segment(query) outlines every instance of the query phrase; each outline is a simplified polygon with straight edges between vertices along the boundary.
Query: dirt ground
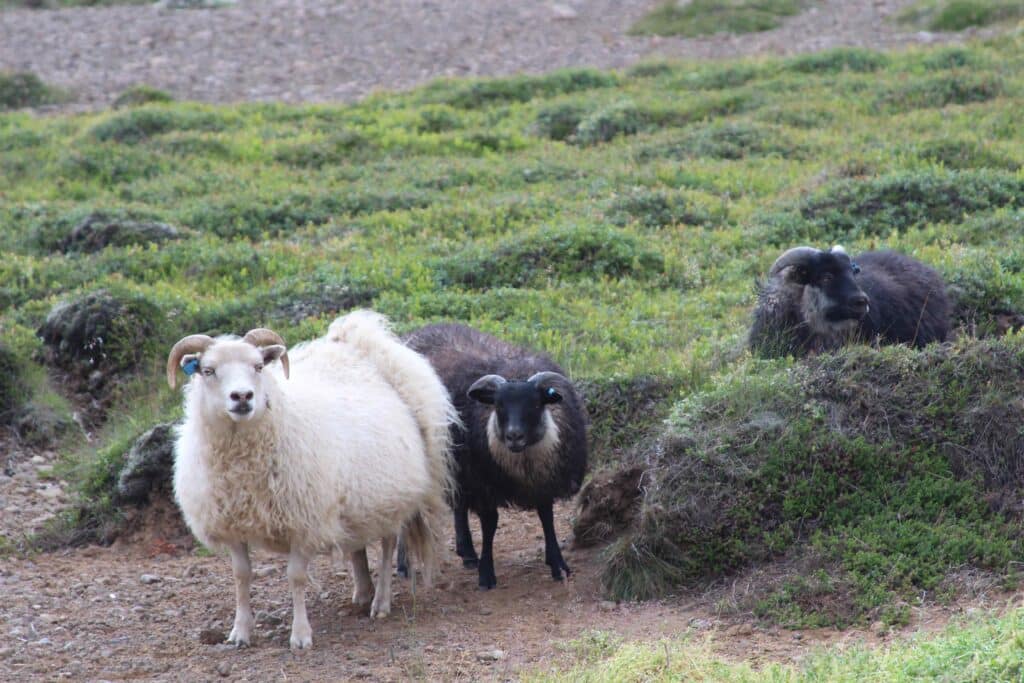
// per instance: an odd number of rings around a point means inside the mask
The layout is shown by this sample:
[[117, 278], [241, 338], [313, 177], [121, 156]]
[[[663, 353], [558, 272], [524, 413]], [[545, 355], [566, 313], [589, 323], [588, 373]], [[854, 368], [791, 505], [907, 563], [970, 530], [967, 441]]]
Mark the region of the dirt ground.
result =
[[72, 92], [73, 100], [53, 110], [89, 110], [106, 108], [124, 89], [140, 83], [162, 89], [179, 99], [223, 103], [248, 101], [321, 102], [351, 101], [377, 90], [407, 89], [442, 76], [499, 76], [571, 67], [624, 68], [643, 60], [660, 58], [717, 59], [760, 54], [787, 55], [844, 46], [884, 49], [908, 45], [956, 42], [1002, 29], [994, 28], [958, 33], [929, 33], [900, 25], [891, 18], [913, 0], [820, 0], [771, 31], [739, 36], [724, 33], [695, 39], [630, 36], [627, 29], [660, 0], [389, 0], [241, 0], [232, 5], [209, 9], [170, 9], [168, 1], [153, 4], [47, 10], [0, 9], [0, 70], [26, 70]]
[[[912, 623], [900, 632], [822, 629], [800, 632], [758, 626], [755, 622], [715, 614], [728, 588], [644, 604], [618, 604], [604, 600], [599, 590], [597, 551], [566, 548], [565, 557], [575, 573], [565, 583], [553, 583], [543, 562], [541, 529], [533, 513], [505, 512], [496, 539], [498, 587], [488, 593], [477, 590], [475, 571], [463, 569], [452, 552], [438, 586], [412, 595], [408, 583], [396, 578], [396, 597], [390, 618], [373, 621], [350, 604], [352, 583], [341, 559], [322, 556], [314, 562], [313, 582], [307, 596], [315, 646], [309, 651], [292, 653], [288, 646], [291, 612], [282, 557], [256, 554], [253, 605], [258, 622], [252, 649], [202, 642], [227, 635], [233, 619], [233, 583], [228, 558], [182, 550], [182, 540], [165, 526], [109, 548], [89, 547], [27, 558], [0, 558], [0, 680], [321, 681], [363, 678], [377, 680], [511, 680], [524, 673], [573, 661], [566, 642], [592, 630], [610, 631], [627, 640], [709, 635], [722, 657], [756, 663], [769, 660], [795, 662], [821, 646], [863, 642], [872, 644], [942, 627], [953, 615], [1019, 603], [1022, 595], [993, 594], [967, 603], [916, 611]], [[570, 507], [562, 504], [555, 520], [561, 534], [568, 535]]]

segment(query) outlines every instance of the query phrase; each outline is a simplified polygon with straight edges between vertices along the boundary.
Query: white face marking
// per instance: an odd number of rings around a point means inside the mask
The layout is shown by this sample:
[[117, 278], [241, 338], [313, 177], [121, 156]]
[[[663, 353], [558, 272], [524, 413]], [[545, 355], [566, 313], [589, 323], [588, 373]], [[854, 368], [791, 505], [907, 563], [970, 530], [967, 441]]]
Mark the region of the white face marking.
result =
[[525, 482], [541, 477], [546, 477], [553, 471], [557, 462], [558, 449], [560, 442], [558, 426], [551, 414], [551, 406], [544, 408], [544, 435], [541, 440], [527, 447], [523, 452], [515, 453], [509, 450], [498, 434], [497, 415], [492, 412], [487, 424], [487, 437], [493, 459], [508, 475]]
[[236, 423], [248, 422], [260, 418], [266, 405], [266, 398], [262, 383], [263, 356], [253, 345], [238, 341], [219, 341], [200, 357], [197, 381], [201, 382], [205, 399], [206, 410], [221, 418], [226, 417]]

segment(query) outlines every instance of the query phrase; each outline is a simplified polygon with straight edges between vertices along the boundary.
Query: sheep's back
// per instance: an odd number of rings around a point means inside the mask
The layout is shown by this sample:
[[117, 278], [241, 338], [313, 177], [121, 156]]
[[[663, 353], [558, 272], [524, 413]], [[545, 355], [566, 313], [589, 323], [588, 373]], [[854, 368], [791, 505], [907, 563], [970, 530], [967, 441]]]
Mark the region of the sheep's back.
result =
[[950, 307], [944, 281], [936, 271], [921, 262], [897, 252], [881, 251], [862, 254], [855, 261], [862, 267], [858, 283], [870, 299], [869, 312], [861, 324], [866, 339], [880, 338], [885, 343], [912, 343], [918, 347], [937, 341], [946, 341], [951, 332]]

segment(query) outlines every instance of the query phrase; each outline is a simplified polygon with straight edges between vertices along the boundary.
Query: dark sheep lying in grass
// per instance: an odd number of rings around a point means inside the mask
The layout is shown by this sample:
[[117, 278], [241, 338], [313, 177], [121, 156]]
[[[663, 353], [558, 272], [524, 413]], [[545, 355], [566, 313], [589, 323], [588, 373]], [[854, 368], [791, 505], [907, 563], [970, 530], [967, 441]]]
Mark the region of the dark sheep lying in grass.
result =
[[760, 286], [749, 343], [752, 350], [762, 356], [799, 355], [835, 349], [848, 342], [859, 341], [882, 344], [909, 344], [920, 347], [932, 342], [945, 342], [951, 335], [950, 308], [943, 279], [932, 268], [910, 257], [891, 251], [867, 252], [852, 260], [840, 246], [827, 251], [798, 246], [783, 253], [770, 268], [767, 282]]
[[[545, 560], [555, 581], [571, 572], [561, 553], [554, 527], [553, 501], [573, 496], [580, 488], [587, 467], [586, 412], [580, 396], [557, 364], [545, 355], [518, 348], [480, 331], [458, 324], [430, 325], [408, 336], [407, 345], [427, 357], [446, 386], [465, 427], [452, 427], [458, 485], [453, 502], [457, 552], [466, 567], [478, 567], [480, 588], [489, 589], [496, 585], [491, 545], [498, 525], [498, 508], [509, 506], [537, 510], [545, 536]], [[474, 548], [468, 521], [468, 510], [476, 511], [482, 527], [482, 548], [479, 559]], [[404, 559], [399, 552], [399, 572], [404, 574]]]

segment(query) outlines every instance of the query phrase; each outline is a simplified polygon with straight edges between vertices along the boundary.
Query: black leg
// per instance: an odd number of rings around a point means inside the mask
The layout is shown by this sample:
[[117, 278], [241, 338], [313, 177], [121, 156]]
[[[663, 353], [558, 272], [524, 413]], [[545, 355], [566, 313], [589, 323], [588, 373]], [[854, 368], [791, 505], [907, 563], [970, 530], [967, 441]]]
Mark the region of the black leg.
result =
[[551, 575], [554, 580], [562, 580], [562, 569], [568, 577], [571, 573], [570, 569], [563, 559], [556, 536], [553, 519], [553, 504], [549, 503], [536, 508], [543, 528], [545, 541], [545, 561], [551, 569]]
[[492, 553], [493, 541], [498, 522], [498, 513], [496, 509], [478, 512], [482, 530], [482, 549], [479, 564], [479, 585], [481, 589], [488, 590], [495, 587], [496, 583]]
[[468, 509], [464, 504], [458, 503], [454, 510], [454, 522], [456, 541], [456, 549], [458, 556], [463, 559], [463, 566], [466, 568], [476, 568], [478, 565], [478, 557], [473, 545], [473, 541], [469, 526], [468, 513]]
[[407, 550], [404, 535], [400, 535], [398, 540], [397, 553], [397, 571], [398, 575], [404, 578], [409, 578], [409, 573], [407, 555]]

